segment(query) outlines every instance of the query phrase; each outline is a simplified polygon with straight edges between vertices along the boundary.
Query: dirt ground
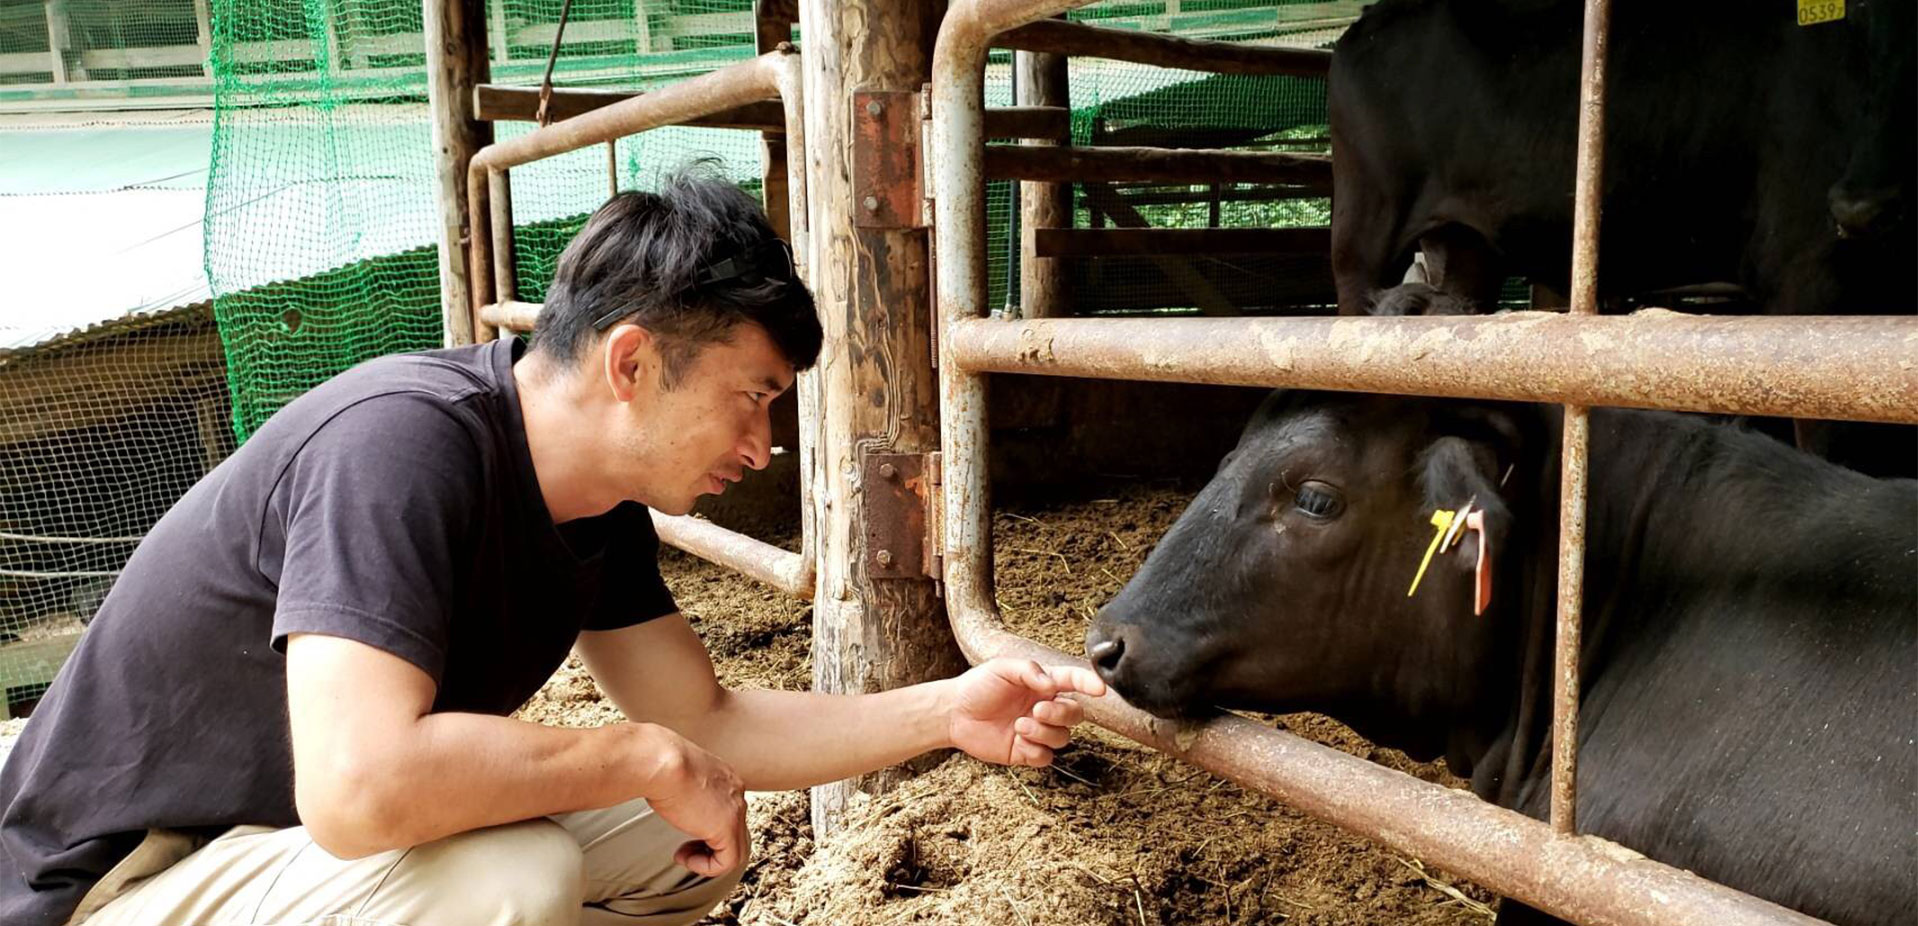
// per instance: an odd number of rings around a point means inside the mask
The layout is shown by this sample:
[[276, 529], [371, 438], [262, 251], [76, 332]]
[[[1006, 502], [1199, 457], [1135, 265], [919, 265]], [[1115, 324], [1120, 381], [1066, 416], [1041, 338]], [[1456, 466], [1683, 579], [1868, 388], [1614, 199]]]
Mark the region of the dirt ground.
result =
[[[878, 926], [895, 923], [1060, 925], [1077, 924], [1485, 924], [1496, 901], [1487, 892], [1090, 725], [1048, 770], [1008, 769], [956, 756], [885, 797], [855, 805], [844, 830], [816, 844], [804, 791], [750, 796], [754, 857], [739, 890], [705, 922], [749, 926]], [[1190, 497], [1172, 486], [1132, 486], [1073, 500], [1023, 507], [999, 515], [995, 526], [1000, 603], [1015, 630], [1068, 652], [1077, 652], [1091, 615], [1122, 586]], [[711, 565], [671, 551], [662, 560], [667, 581], [713, 653], [721, 681], [733, 687], [805, 688], [809, 683], [810, 608]], [[596, 725], [620, 719], [576, 663], [569, 663], [520, 715], [558, 725]], [[1440, 763], [1415, 763], [1394, 751], [1377, 749], [1340, 724], [1313, 714], [1270, 719], [1305, 737], [1455, 787]]]

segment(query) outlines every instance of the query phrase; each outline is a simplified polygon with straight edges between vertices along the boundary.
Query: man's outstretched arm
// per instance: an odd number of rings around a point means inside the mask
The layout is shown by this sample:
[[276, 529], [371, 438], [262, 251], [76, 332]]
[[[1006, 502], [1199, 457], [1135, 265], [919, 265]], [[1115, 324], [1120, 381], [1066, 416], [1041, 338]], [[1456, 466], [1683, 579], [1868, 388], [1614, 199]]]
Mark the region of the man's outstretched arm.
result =
[[935, 748], [958, 747], [981, 759], [1005, 764], [1046, 765], [1083, 717], [1082, 708], [1065, 694], [1103, 695], [1105, 686], [1092, 672], [1076, 667], [1043, 667], [1026, 660], [994, 660], [954, 678], [874, 694], [850, 696], [786, 691], [730, 691], [718, 685], [708, 652], [682, 616], [670, 615], [634, 627], [582, 634], [576, 649], [603, 690], [629, 718], [665, 725], [722, 757], [734, 767], [749, 790], [785, 790], [829, 782], [896, 764]]
[[554, 728], [490, 715], [430, 711], [437, 688], [428, 673], [396, 656], [357, 641], [319, 634], [293, 634], [287, 643], [287, 675], [297, 809], [314, 842], [336, 856], [349, 858], [417, 845], [464, 831], [558, 813], [609, 806], [645, 796], [665, 819], [705, 844], [682, 847], [677, 861], [698, 873], [713, 877], [743, 862], [746, 840], [741, 782], [725, 763], [673, 731], [655, 724], [628, 723], [587, 730]]

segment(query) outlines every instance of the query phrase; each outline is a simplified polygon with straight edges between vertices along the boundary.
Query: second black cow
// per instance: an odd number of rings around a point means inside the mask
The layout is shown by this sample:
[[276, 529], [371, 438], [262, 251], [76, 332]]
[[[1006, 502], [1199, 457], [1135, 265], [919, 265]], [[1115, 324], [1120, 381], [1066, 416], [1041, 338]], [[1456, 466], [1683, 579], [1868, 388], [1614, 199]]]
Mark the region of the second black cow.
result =
[[[1871, 479], [1735, 427], [1675, 414], [1594, 409], [1585, 574], [1578, 814], [1580, 828], [1719, 882], [1840, 924], [1918, 923], [1918, 840], [1918, 720], [1918, 482]], [[1329, 713], [1378, 743], [1424, 758], [1440, 756], [1484, 798], [1542, 819], [1549, 805], [1551, 691], [1558, 542], [1558, 408], [1376, 396], [1280, 392], [1265, 404], [1223, 466], [1090, 629], [1087, 652], [1105, 679], [1131, 703], [1161, 716], [1199, 715], [1216, 707]], [[1557, 922], [1508, 902], [1499, 922]], [[1456, 534], [1440, 512], [1476, 512]]]
[[[1600, 296], [1608, 298], [1705, 283], [1737, 283], [1770, 314], [1908, 314], [1918, 300], [1911, 201], [1918, 174], [1915, 13], [1909, 0], [1849, 0], [1837, 20], [1801, 26], [1792, 0], [1704, 0], [1682, 3], [1618, 0], [1611, 18]], [[1338, 42], [1328, 89], [1334, 173], [1332, 261], [1342, 313], [1370, 311], [1376, 293], [1400, 282], [1415, 251], [1425, 250], [1429, 280], [1465, 311], [1490, 310], [1507, 274], [1527, 277], [1563, 293], [1569, 273], [1582, 4], [1573, 0], [1380, 0]]]

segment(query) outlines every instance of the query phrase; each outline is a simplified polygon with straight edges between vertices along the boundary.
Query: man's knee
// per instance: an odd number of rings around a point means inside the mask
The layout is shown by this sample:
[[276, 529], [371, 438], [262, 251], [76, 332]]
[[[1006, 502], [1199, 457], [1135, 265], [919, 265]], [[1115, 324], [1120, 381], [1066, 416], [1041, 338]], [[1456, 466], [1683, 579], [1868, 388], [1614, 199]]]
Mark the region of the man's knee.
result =
[[411, 849], [399, 862], [368, 904], [367, 918], [419, 924], [497, 924], [501, 926], [540, 926], [577, 923], [583, 897], [581, 849], [570, 833], [558, 825], [543, 818], [464, 833]]

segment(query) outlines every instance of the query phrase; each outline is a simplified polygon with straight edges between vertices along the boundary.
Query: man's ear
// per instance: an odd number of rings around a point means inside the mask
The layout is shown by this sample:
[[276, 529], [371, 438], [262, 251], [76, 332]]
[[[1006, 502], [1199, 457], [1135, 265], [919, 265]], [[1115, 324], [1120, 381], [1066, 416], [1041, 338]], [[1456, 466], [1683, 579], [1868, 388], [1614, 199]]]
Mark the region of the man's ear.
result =
[[603, 342], [601, 352], [603, 378], [618, 401], [628, 403], [641, 394], [643, 386], [654, 381], [658, 375], [659, 357], [656, 338], [645, 328], [637, 324], [627, 323], [615, 326], [607, 334]]

